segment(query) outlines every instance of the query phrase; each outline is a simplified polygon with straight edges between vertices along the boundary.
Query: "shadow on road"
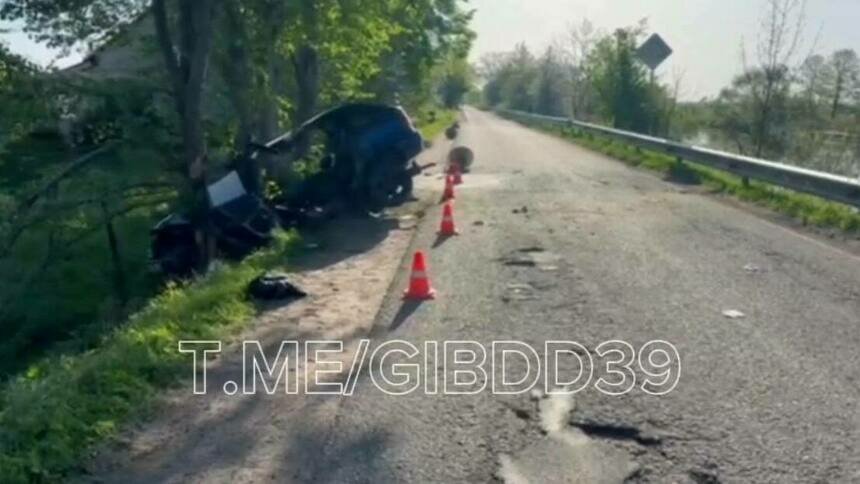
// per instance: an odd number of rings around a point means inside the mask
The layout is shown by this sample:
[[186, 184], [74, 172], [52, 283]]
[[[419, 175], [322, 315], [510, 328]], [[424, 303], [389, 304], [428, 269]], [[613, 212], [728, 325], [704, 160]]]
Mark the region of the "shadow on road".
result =
[[301, 230], [303, 239], [308, 245], [314, 245], [319, 248], [305, 248], [300, 250], [297, 257], [293, 258], [290, 265], [291, 269], [300, 270], [315, 270], [333, 265], [345, 259], [371, 250], [384, 240], [390, 231], [400, 229], [400, 223], [398, 219], [390, 217], [382, 217], [378, 218], [370, 217], [350, 216], [333, 220], [318, 228], [310, 228]]
[[394, 317], [390, 326], [389, 327], [389, 331], [394, 331], [399, 327], [419, 308], [423, 301], [409, 300], [405, 300]]
[[[325, 441], [330, 436], [328, 432], [310, 432], [295, 439], [304, 445], [299, 453], [289, 460], [295, 462], [307, 462], [310, 468], [297, 472], [293, 471], [291, 476], [295, 482], [338, 483], [350, 478], [360, 482], [396, 482], [396, 470], [387, 465], [380, 457], [390, 445], [391, 435], [386, 428], [373, 427], [359, 432], [343, 432], [340, 437], [331, 441]], [[288, 476], [281, 476], [285, 482]], [[339, 432], [336, 428], [331, 432]]]
[[453, 235], [449, 235], [437, 234], [437, 236], [434, 242], [431, 247], [433, 249], [440, 247], [442, 245], [448, 240], [453, 237], [455, 237]]

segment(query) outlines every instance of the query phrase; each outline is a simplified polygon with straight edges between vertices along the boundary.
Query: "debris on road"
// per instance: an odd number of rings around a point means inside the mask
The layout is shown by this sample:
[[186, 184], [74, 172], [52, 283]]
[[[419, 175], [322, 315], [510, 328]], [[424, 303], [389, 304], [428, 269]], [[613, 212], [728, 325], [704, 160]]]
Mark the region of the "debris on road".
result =
[[748, 273], [757, 273], [762, 272], [761, 268], [755, 264], [751, 263], [747, 264], [742, 268]]
[[505, 296], [504, 294], [501, 299], [505, 302], [530, 300], [537, 299], [536, 290], [534, 286], [526, 283], [511, 283], [506, 286]]
[[527, 214], [528, 212], [528, 207], [526, 206], [524, 206], [520, 208], [516, 208], [512, 210], [512, 213], [517, 214]]
[[486, 223], [482, 220], [478, 220], [472, 223], [474, 224], [472, 225], [477, 226], [484, 226], [485, 224]]
[[733, 319], [740, 319], [745, 317], [744, 313], [740, 311], [732, 309], [727, 309], [722, 312], [722, 315], [728, 318]]
[[447, 139], [451, 140], [455, 139], [458, 135], [459, 131], [459, 122], [455, 121], [453, 124], [448, 127], [445, 131], [445, 135]]
[[273, 272], [269, 272], [260, 275], [251, 281], [248, 288], [249, 294], [256, 299], [263, 300], [275, 300], [296, 299], [305, 298], [308, 294], [290, 282], [287, 275], [283, 273]]

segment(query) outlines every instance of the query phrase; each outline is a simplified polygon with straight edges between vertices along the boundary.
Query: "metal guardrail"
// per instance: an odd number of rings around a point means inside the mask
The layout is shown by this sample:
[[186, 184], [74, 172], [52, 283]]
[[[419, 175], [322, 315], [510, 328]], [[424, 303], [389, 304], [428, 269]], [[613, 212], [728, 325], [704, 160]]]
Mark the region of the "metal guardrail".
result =
[[854, 206], [860, 209], [860, 180], [756, 158], [695, 146], [691, 146], [664, 139], [606, 127], [563, 117], [555, 117], [510, 110], [498, 111], [513, 118], [521, 118], [574, 127], [585, 132], [605, 136], [646, 149], [670, 155], [685, 160], [732, 173], [739, 176], [757, 180]]

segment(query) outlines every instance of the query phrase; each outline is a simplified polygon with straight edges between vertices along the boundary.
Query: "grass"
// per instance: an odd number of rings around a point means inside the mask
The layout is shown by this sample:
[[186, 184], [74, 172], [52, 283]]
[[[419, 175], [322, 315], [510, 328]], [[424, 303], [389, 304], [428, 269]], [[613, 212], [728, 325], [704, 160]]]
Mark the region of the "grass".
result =
[[592, 150], [618, 159], [628, 164], [662, 173], [672, 178], [703, 183], [711, 192], [727, 194], [743, 201], [753, 203], [790, 216], [804, 223], [824, 228], [838, 229], [851, 234], [860, 233], [860, 213], [850, 206], [765, 183], [752, 181], [745, 184], [742, 178], [722, 171], [685, 161], [681, 165], [673, 157], [648, 150], [643, 150], [605, 137], [586, 134], [574, 128], [553, 126], [538, 122], [516, 120], [521, 123], [556, 135]]
[[[7, 305], [0, 314], [0, 381], [20, 371], [50, 352], [76, 352], [90, 347], [105, 329], [124, 320], [129, 311], [135, 310], [157, 291], [158, 283], [147, 270], [148, 231], [154, 223], [152, 212], [142, 210], [115, 220], [114, 225], [118, 237], [129, 302], [123, 307], [114, 283], [112, 261], [103, 229], [92, 218], [78, 217], [67, 222], [77, 224], [74, 229], [78, 233], [92, 233], [76, 243], [62, 246], [62, 254], [53, 256], [52, 262], [41, 270], [38, 276], [22, 288], [21, 278], [0, 278], [0, 306]], [[0, 262], [0, 273], [28, 275], [43, 263], [51, 226], [39, 225], [25, 232], [11, 256]]]
[[43, 359], [0, 388], [0, 481], [5, 483], [53, 482], [74, 471], [93, 445], [114, 435], [122, 422], [146, 409], [160, 389], [180, 381], [189, 368], [189, 358], [177, 351], [178, 340], [187, 339], [223, 340], [235, 335], [252, 321], [257, 308], [246, 296], [246, 285], [261, 271], [282, 267], [297, 238], [295, 233], [281, 233], [270, 247], [254, 254], [240, 264], [220, 264], [206, 276], [189, 284], [171, 286], [154, 298], [125, 324], [106, 336], [96, 348], [77, 355]]

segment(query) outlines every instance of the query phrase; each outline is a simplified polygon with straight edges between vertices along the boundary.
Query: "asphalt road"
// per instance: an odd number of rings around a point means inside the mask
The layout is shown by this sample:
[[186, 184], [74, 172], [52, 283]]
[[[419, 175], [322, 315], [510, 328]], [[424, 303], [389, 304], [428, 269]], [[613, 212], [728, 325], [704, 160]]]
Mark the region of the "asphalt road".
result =
[[[376, 338], [405, 340], [420, 345], [427, 340], [520, 340], [541, 348], [546, 340], [574, 340], [584, 345], [594, 357], [599, 343], [620, 338], [636, 348], [653, 339], [671, 342], [678, 350], [683, 369], [676, 388], [665, 396], [651, 396], [637, 388], [622, 396], [607, 396], [591, 386], [568, 400], [530, 395], [495, 395], [488, 389], [476, 395], [385, 395], [365, 376], [353, 396], [339, 398], [326, 426], [311, 430], [312, 438], [299, 444], [305, 463], [272, 479], [318, 482], [485, 482], [503, 479], [512, 482], [859, 482], [860, 472], [860, 259], [845, 249], [772, 222], [749, 211], [543, 134], [468, 108], [458, 142], [473, 148], [477, 156], [473, 171], [458, 190], [454, 214], [461, 236], [437, 241], [438, 214], [430, 213], [420, 226], [411, 248], [427, 250], [437, 300], [414, 306], [399, 300], [408, 272], [402, 268], [376, 321]], [[723, 311], [739, 310], [745, 317], [731, 319]], [[421, 183], [441, 183], [426, 176]]]

